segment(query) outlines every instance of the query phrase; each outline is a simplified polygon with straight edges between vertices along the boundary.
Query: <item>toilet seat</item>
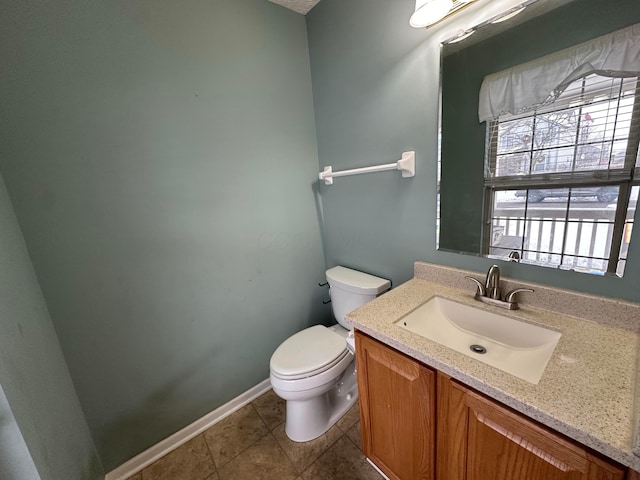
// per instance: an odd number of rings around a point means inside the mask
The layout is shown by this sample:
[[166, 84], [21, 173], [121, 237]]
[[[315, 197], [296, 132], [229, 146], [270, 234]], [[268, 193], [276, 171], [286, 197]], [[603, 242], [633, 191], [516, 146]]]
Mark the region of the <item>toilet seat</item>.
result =
[[323, 325], [315, 325], [295, 334], [286, 340], [279, 346], [271, 357], [270, 366], [271, 373], [275, 376], [284, 380], [295, 380], [317, 375], [331, 368], [339, 363], [349, 354], [344, 337]]

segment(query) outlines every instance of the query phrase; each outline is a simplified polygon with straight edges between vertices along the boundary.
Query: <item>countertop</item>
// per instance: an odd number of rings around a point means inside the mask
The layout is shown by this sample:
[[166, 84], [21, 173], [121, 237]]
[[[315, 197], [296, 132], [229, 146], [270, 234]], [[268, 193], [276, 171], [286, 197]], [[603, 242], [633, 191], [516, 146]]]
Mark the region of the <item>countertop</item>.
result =
[[[638, 355], [640, 304], [587, 296], [576, 292], [554, 290], [551, 295], [548, 287], [521, 282], [517, 285], [533, 286], [537, 293], [522, 295], [519, 311], [509, 311], [473, 300], [474, 288], [470, 282], [462, 280], [465, 274], [474, 273], [421, 263], [416, 263], [416, 278], [399, 286], [346, 316], [355, 328], [497, 400], [557, 431], [635, 470], [640, 470], [640, 457], [634, 455], [637, 425], [635, 392], [638, 374]], [[562, 335], [539, 383], [534, 385], [397, 326], [395, 322], [435, 295], [559, 331]], [[548, 302], [541, 308], [533, 305], [536, 294], [547, 300], [557, 294], [559, 308], [551, 310]], [[596, 321], [584, 317], [598, 315], [599, 310], [606, 312], [606, 318]], [[573, 304], [581, 318], [564, 313]]]

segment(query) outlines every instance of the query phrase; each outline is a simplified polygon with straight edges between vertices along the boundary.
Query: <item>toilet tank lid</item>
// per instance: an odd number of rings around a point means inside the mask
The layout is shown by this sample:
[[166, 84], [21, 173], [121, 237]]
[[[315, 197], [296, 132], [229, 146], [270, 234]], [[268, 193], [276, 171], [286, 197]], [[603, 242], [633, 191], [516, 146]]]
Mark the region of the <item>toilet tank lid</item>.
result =
[[366, 273], [340, 266], [336, 266], [326, 271], [326, 277], [331, 287], [339, 287], [354, 293], [367, 294], [379, 294], [385, 292], [390, 288], [391, 284], [389, 280], [374, 276]]

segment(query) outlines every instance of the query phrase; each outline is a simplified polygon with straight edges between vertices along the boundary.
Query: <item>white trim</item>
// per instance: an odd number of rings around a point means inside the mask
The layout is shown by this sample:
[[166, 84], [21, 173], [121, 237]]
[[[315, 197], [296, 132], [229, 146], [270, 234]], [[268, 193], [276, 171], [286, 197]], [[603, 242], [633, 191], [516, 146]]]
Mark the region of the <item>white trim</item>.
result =
[[216, 409], [134, 457], [105, 475], [105, 480], [124, 480], [137, 473], [157, 460], [195, 437], [271, 389], [270, 379], [266, 379], [220, 407]]
[[[365, 457], [366, 459], [375, 469], [385, 480], [390, 480], [374, 463], [374, 462], [367, 457]], [[107, 478], [106, 480], [108, 480]]]

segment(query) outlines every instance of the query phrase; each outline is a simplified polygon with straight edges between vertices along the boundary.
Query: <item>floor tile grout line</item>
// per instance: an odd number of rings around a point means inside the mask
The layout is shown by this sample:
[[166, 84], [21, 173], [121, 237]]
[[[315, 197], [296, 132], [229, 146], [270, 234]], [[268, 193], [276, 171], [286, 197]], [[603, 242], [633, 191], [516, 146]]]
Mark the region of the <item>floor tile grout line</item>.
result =
[[301, 476], [304, 480], [304, 473], [306, 472], [317, 463], [319, 462], [321, 458], [327, 454], [330, 450], [341, 437], [335, 442], [320, 455], [316, 458], [314, 462], [313, 462], [308, 466], [300, 473], [300, 478]]
[[[322, 461], [325, 456], [329, 455], [331, 450], [334, 446], [333, 444], [332, 447], [327, 449], [323, 454], [319, 456], [317, 460], [307, 467], [304, 471], [300, 476], [304, 480], [306, 480], [305, 473], [311, 469], [314, 465], [318, 464]], [[345, 434], [344, 435], [351, 444], [354, 445], [357, 451], [360, 452], [361, 458], [368, 466], [367, 458], [363, 450], [361, 450], [349, 436]], [[368, 468], [374, 468], [369, 466]], [[335, 442], [337, 443], [340, 439]], [[382, 480], [382, 477], [379, 479]]]
[[[327, 451], [338, 441], [339, 441], [342, 436], [346, 436], [338, 427], [338, 431], [342, 433], [334, 441], [329, 443], [323, 451], [308, 465], [303, 468], [302, 471], [298, 471], [294, 463], [294, 469], [300, 475], [310, 467], [314, 463]], [[293, 461], [291, 458], [277, 440], [276, 437], [276, 441], [282, 450], [284, 451], [285, 455], [291, 462], [293, 465]], [[322, 435], [326, 435], [327, 431]], [[321, 437], [316, 437], [319, 438]]]
[[274, 440], [275, 438], [277, 444], [280, 449], [284, 454], [286, 458], [290, 461], [291, 464], [293, 464], [294, 469], [298, 474], [299, 475], [301, 474], [296, 467], [296, 466], [293, 462], [293, 461], [287, 452], [282, 446], [274, 434]]
[[267, 431], [267, 434], [261, 436], [256, 440], [247, 446], [235, 455], [229, 459], [219, 466], [217, 464], [213, 458], [213, 453], [210, 446], [205, 433], [215, 427], [215, 425], [201, 434], [204, 435], [205, 442], [212, 458], [212, 460], [218, 476], [220, 471], [224, 466], [232, 461], [248, 449], [266, 437], [271, 432], [266, 424], [262, 419], [257, 411], [253, 406], [252, 402], [246, 405], [251, 407], [265, 427]]
[[[250, 448], [263, 439], [272, 432], [268, 431], [267, 432], [267, 433], [259, 438], [248, 445], [237, 454], [227, 460], [219, 467], [217, 465], [214, 460], [214, 465], [216, 469], [218, 473], [223, 467], [229, 463], [234, 460], [248, 449]], [[209, 449], [208, 442], [207, 444], [207, 445]]]
[[204, 432], [203, 432], [199, 435], [201, 435], [205, 443], [209, 457], [214, 468], [216, 476], [220, 478], [218, 465], [217, 466], [212, 454], [211, 449], [208, 442]]
[[284, 455], [284, 456], [287, 460], [293, 469], [297, 476], [301, 475], [293, 462], [289, 457], [286, 452], [282, 447], [273, 433], [274, 432], [269, 432], [278, 448]]
[[278, 423], [277, 425], [272, 428], [268, 425], [266, 421], [262, 416], [259, 411], [254, 404], [255, 400], [254, 401], [249, 403], [255, 412], [268, 430], [271, 432], [281, 425], [283, 422]]
[[356, 442], [352, 439], [351, 438], [346, 432], [344, 435], [359, 451], [361, 451], [364, 455], [364, 452]]
[[254, 410], [258, 416], [267, 427], [268, 428], [269, 428], [266, 421], [260, 413], [259, 409], [256, 407], [256, 403], [255, 403], [257, 399], [249, 403]]

